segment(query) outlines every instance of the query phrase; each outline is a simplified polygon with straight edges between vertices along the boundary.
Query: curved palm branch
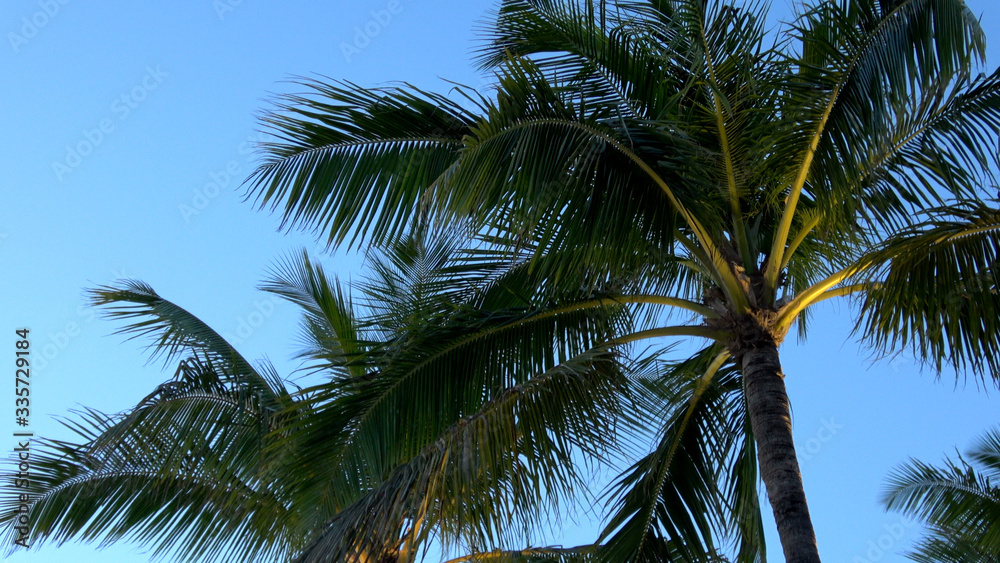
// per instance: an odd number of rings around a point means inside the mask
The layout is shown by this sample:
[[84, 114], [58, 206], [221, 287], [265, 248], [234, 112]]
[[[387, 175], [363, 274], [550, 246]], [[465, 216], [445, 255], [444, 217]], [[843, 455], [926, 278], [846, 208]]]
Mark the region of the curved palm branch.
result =
[[159, 296], [151, 286], [136, 280], [123, 280], [116, 286], [101, 286], [87, 291], [90, 305], [104, 308], [103, 317], [115, 320], [135, 320], [117, 330], [115, 334], [128, 334], [131, 338], [150, 338], [149, 348], [151, 361], [161, 357], [167, 363], [193, 356], [204, 358], [223, 376], [237, 380], [274, 407], [278, 406], [278, 390], [284, 390], [282, 380], [267, 377], [266, 373], [262, 375], [230, 344], [213, 329], [183, 308]]
[[539, 524], [537, 506], [579, 491], [584, 485], [572, 461], [574, 455], [602, 456], [615, 447], [614, 430], [621, 421], [619, 413], [625, 384], [611, 354], [601, 351], [582, 354], [518, 385], [508, 388], [477, 412], [458, 420], [408, 461], [398, 466], [361, 498], [337, 513], [321, 534], [299, 557], [300, 561], [340, 560], [364, 553], [371, 557], [388, 556], [436, 536], [445, 547], [458, 544], [478, 551], [532, 537], [530, 530]]
[[392, 240], [409, 220], [416, 220], [415, 209], [421, 193], [438, 182], [453, 167], [463, 137], [475, 120], [473, 115], [448, 98], [407, 86], [368, 91], [349, 83], [339, 82], [327, 84], [303, 79], [300, 83], [310, 88], [320, 99], [306, 95], [288, 97], [277, 103], [277, 110], [261, 119], [275, 134], [275, 140], [261, 145], [267, 156], [264, 163], [248, 180], [256, 193], [255, 199], [263, 207], [275, 209], [284, 202], [283, 225], [305, 227], [325, 231], [331, 227], [327, 241], [330, 245], [343, 243], [352, 231], [357, 235], [370, 232], [375, 241]]
[[729, 355], [718, 347], [710, 346], [684, 362], [653, 366], [637, 375], [648, 392], [644, 412], [651, 424], [660, 420], [654, 449], [625, 472], [607, 493], [615, 509], [602, 535], [603, 544], [599, 553], [608, 561], [716, 561], [718, 556], [717, 540], [732, 538], [739, 544], [739, 561], [759, 561], [764, 555], [763, 532], [760, 522], [755, 463], [747, 464], [745, 448], [752, 443], [752, 436], [746, 436], [740, 377], [734, 365], [728, 363]]
[[272, 269], [267, 280], [259, 288], [272, 293], [300, 306], [303, 313], [303, 349], [298, 357], [311, 363], [311, 369], [333, 373], [349, 378], [363, 376], [364, 368], [351, 362], [365, 353], [366, 345], [362, 338], [363, 328], [359, 326], [348, 291], [335, 278], [331, 279], [320, 265], [313, 262], [304, 251], [280, 262]]
[[971, 463], [960, 457], [957, 463], [948, 459], [942, 468], [913, 460], [893, 472], [889, 478], [888, 487], [881, 500], [885, 507], [925, 521], [928, 527], [927, 536], [920, 541], [909, 557], [915, 561], [930, 563], [950, 561], [989, 562], [1000, 558], [1000, 490], [994, 485], [1000, 474], [1000, 431], [994, 429], [981, 438], [968, 453]]
[[[175, 376], [123, 415], [111, 416], [90, 410], [64, 424], [77, 435], [77, 442], [44, 440], [33, 453], [29, 533], [36, 545], [50, 541], [62, 542], [72, 538], [106, 543], [125, 539], [151, 545], [155, 556], [183, 552], [186, 557], [220, 560], [265, 561], [297, 548], [294, 511], [283, 498], [280, 485], [269, 472], [263, 453], [263, 445], [282, 419], [257, 393], [247, 393], [247, 388], [221, 376], [207, 361], [194, 358], [182, 362]], [[2, 520], [14, 522], [19, 508], [17, 495], [4, 494]], [[283, 390], [274, 389], [287, 403], [290, 399]]]
[[879, 349], [887, 350], [910, 347], [918, 357], [933, 363], [939, 371], [945, 361], [956, 367], [1000, 378], [1000, 259], [1000, 210], [974, 202], [963, 206], [930, 210], [927, 221], [892, 237], [868, 258], [872, 264], [862, 278], [872, 283], [862, 302], [865, 335]]

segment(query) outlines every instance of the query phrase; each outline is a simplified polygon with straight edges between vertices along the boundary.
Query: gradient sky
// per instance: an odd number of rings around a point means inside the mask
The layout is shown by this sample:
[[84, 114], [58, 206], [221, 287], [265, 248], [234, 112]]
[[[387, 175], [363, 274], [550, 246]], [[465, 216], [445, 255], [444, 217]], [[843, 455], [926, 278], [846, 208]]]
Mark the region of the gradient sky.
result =
[[[13, 374], [15, 329], [29, 327], [33, 354], [31, 431], [50, 438], [68, 436], [54, 419], [84, 405], [111, 413], [127, 409], [173, 374], [173, 367], [148, 363], [140, 344], [110, 334], [117, 327], [83, 306], [82, 289], [124, 278], [140, 278], [232, 339], [247, 358], [269, 357], [284, 375], [293, 375], [297, 313], [291, 305], [277, 302], [254, 288], [274, 261], [301, 247], [319, 251], [311, 235], [277, 233], [278, 218], [243, 201], [238, 186], [252, 169], [255, 118], [275, 93], [299, 91], [288, 77], [317, 74], [370, 86], [402, 81], [445, 92], [445, 79], [476, 86], [484, 82], [469, 63], [477, 25], [487, 19], [493, 1], [433, 3], [410, 0], [333, 2], [222, 0], [88, 3], [74, 0], [7, 1], [0, 16], [0, 72], [8, 77], [0, 108], [0, 169], [4, 173], [0, 219], [0, 350]], [[919, 528], [881, 510], [876, 501], [888, 471], [911, 455], [931, 462], [970, 444], [983, 430], [999, 422], [997, 396], [919, 368], [907, 354], [878, 361], [852, 338], [853, 310], [847, 303], [825, 303], [813, 317], [808, 344], [789, 339], [782, 349], [805, 485], [824, 560], [831, 562], [904, 561], [898, 553], [919, 535]], [[88, 561], [144, 562], [150, 557], [142, 546], [116, 545], [99, 551], [97, 545], [75, 543], [12, 555], [11, 562]], [[1000, 63], [1000, 5], [994, 0], [969, 0], [991, 39], [989, 67]], [[585, 518], [551, 537], [548, 543], [570, 545], [593, 541], [598, 526]], [[0, 403], [0, 429], [8, 429], [5, 450], [16, 447], [12, 381]], [[360, 261], [352, 256], [326, 256], [323, 263], [346, 279], [359, 271]], [[769, 534], [770, 562], [782, 560], [774, 530]], [[776, 0], [775, 15], [786, 14], [790, 0]]]

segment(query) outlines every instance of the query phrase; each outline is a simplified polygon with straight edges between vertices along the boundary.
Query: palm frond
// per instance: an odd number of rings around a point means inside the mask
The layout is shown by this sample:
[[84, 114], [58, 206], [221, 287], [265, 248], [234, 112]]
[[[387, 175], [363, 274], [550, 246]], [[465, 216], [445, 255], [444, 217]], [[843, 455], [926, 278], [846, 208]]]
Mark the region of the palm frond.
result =
[[358, 377], [364, 374], [363, 368], [350, 362], [363, 355], [366, 350], [363, 328], [359, 326], [349, 294], [336, 278], [331, 278], [320, 265], [311, 260], [304, 249], [300, 254], [288, 257], [273, 267], [267, 280], [261, 285], [261, 289], [279, 296], [299, 306], [303, 312], [303, 348], [298, 357], [311, 362], [310, 368], [318, 371], [322, 370], [346, 377]]
[[465, 312], [444, 325], [424, 328], [420, 333], [411, 333], [370, 352], [367, 376], [349, 381], [328, 383], [306, 389], [307, 403], [316, 412], [303, 422], [298, 440], [305, 454], [302, 470], [293, 473], [310, 476], [301, 484], [304, 495], [311, 497], [333, 495], [332, 506], [344, 507], [354, 502], [359, 483], [376, 482], [440, 435], [443, 429], [483, 407], [484, 403], [523, 381], [528, 369], [545, 370], [594, 346], [609, 330], [621, 308], [611, 306], [559, 313], [554, 307], [547, 311], [504, 310], [481, 313]]
[[[419, 218], [419, 199], [424, 192], [434, 186], [455, 163], [463, 139], [476, 119], [466, 110], [449, 98], [408, 86], [367, 90], [350, 83], [302, 79], [298, 83], [309, 90], [308, 94], [284, 96], [260, 119], [276, 140], [260, 144], [265, 160], [248, 180], [248, 194], [262, 207], [283, 208], [283, 226], [315, 230], [330, 245], [352, 243], [369, 234], [375, 242], [389, 242], [403, 233], [407, 225]], [[459, 87], [460, 93], [474, 101], [471, 90]]]
[[900, 347], [910, 347], [921, 358], [927, 359], [940, 371], [945, 363], [973, 372], [980, 379], [997, 378], [1000, 366], [1000, 292], [1000, 212], [981, 203], [971, 202], [960, 207], [932, 210], [930, 218], [918, 226], [893, 236], [867, 258], [873, 264], [864, 278], [876, 284], [866, 293], [862, 306], [864, 335], [876, 348], [887, 352]]
[[159, 296], [151, 286], [136, 280], [123, 280], [116, 286], [101, 286], [88, 290], [90, 305], [104, 308], [103, 316], [108, 319], [131, 321], [115, 333], [129, 335], [130, 339], [147, 338], [152, 341], [148, 346], [152, 359], [162, 358], [166, 364], [192, 356], [203, 358], [224, 376], [240, 381], [275, 406], [277, 399], [272, 381], [263, 376], [228, 342], [204, 322], [183, 308]]
[[[295, 513], [281, 497], [281, 486], [268, 475], [269, 462], [263, 457], [263, 445], [280, 420], [258, 396], [216, 374], [209, 365], [192, 360], [184, 362], [173, 380], [164, 384], [125, 415], [109, 416], [90, 409], [63, 424], [77, 436], [77, 441], [44, 440], [32, 448], [32, 476], [28, 490], [32, 501], [28, 505], [30, 535], [35, 545], [77, 539], [107, 543], [124, 540], [151, 546], [154, 557], [173, 552], [205, 560], [266, 561], [296, 548]], [[11, 535], [20, 509], [18, 495], [5, 489], [0, 516]]]
[[929, 530], [910, 556], [913, 560], [931, 562], [958, 561], [980, 562], [995, 561], [1000, 555], [1000, 491], [988, 475], [996, 476], [1000, 467], [995, 463], [1000, 456], [1000, 431], [994, 430], [986, 434], [970, 453], [975, 461], [983, 464], [983, 470], [978, 469], [960, 456], [958, 461], [946, 460], [942, 467], [934, 466], [912, 459], [891, 474], [882, 501], [886, 508], [926, 522]]
[[[608, 561], [711, 561], [716, 555], [715, 539], [720, 532], [724, 535], [731, 533], [732, 526], [723, 523], [727, 510], [748, 510], [747, 500], [736, 497], [737, 502], [729, 506], [722, 502], [724, 486], [717, 478], [727, 474], [726, 462], [733, 459], [729, 451], [740, 438], [728, 424], [735, 421], [742, 427], [742, 420], [732, 413], [744, 410], [732, 400], [733, 391], [740, 389], [734, 366], [721, 367], [718, 362], [719, 349], [710, 346], [686, 361], [660, 367], [655, 373], [655, 378], [647, 382], [661, 406], [648, 414], [661, 425], [655, 449], [621, 475], [607, 496], [613, 501], [614, 513], [602, 534], [602, 554]], [[748, 531], [742, 533], [743, 552], [753, 555], [760, 539]], [[749, 555], [743, 561], [754, 561]]]
[[[886, 2], [855, 0], [847, 2], [821, 2], [807, 7], [792, 27], [802, 49], [790, 59], [797, 69], [782, 110], [787, 115], [798, 115], [810, 128], [791, 123], [776, 148], [775, 155], [799, 163], [804, 159], [791, 156], [816, 142], [806, 155], [813, 159], [811, 167], [789, 170], [790, 175], [808, 171], [806, 192], [826, 210], [848, 212], [844, 215], [831, 212], [828, 217], [846, 227], [844, 220], [860, 212], [876, 225], [890, 231], [908, 223], [907, 218], [916, 206], [941, 204], [936, 190], [941, 185], [961, 197], [968, 197], [973, 186], [962, 170], [939, 158], [937, 162], [925, 159], [916, 163], [921, 175], [911, 180], [902, 171], [869, 192], [857, 193], [857, 179], [868, 176], [873, 158], [892, 150], [894, 140], [917, 120], [924, 126], [925, 110], [958, 91], [970, 80], [976, 63], [984, 61], [985, 43], [983, 31], [976, 17], [961, 0], [897, 0]], [[922, 151], [937, 151], [936, 157], [979, 160], [983, 147], [967, 139], [946, 143], [945, 147], [922, 144]]]
[[569, 500], [586, 490], [572, 458], [581, 453], [597, 461], [614, 448], [625, 383], [612, 355], [605, 351], [586, 352], [500, 393], [477, 412], [456, 421], [410, 460], [393, 469], [365, 495], [336, 514], [320, 536], [301, 555], [299, 561], [322, 561], [366, 554], [371, 558], [398, 552], [403, 543], [435, 537], [446, 546], [459, 544], [476, 551], [529, 538], [540, 523], [537, 505]]

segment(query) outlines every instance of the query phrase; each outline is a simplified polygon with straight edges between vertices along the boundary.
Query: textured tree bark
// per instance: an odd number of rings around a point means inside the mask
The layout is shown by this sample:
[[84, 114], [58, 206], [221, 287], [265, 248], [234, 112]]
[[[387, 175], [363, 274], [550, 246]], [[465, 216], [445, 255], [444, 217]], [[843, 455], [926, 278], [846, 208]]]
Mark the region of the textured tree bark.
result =
[[792, 436], [790, 409], [777, 349], [774, 344], [765, 344], [746, 350], [742, 359], [747, 408], [757, 445], [759, 466], [776, 522], [786, 563], [819, 563], [820, 559], [814, 531], [807, 505]]

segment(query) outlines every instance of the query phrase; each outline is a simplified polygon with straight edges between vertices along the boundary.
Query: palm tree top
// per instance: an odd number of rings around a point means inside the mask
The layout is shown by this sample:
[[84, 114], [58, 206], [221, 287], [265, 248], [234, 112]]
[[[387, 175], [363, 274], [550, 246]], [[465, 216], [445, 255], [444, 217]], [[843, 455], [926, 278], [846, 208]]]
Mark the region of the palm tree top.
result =
[[[475, 62], [496, 76], [496, 93], [488, 98], [460, 85], [451, 88], [464, 103], [410, 86], [365, 89], [349, 83], [303, 79], [307, 94], [282, 97], [263, 119], [274, 139], [262, 146], [264, 161], [248, 181], [249, 193], [262, 208], [281, 209], [286, 226], [313, 229], [330, 244], [387, 244], [418, 224], [461, 222], [480, 243], [533, 252], [542, 275], [555, 279], [578, 275], [582, 267], [609, 276], [655, 266], [657, 289], [717, 309], [710, 326], [737, 335], [737, 325], [761, 324], [762, 336], [778, 341], [816, 300], [882, 287], [899, 232], [924, 232], [969, 217], [946, 205], [964, 200], [988, 221], [987, 187], [997, 185], [993, 140], [1000, 125], [1000, 73], [984, 74], [985, 36], [977, 18], [960, 0], [826, 1], [800, 5], [793, 19], [769, 31], [765, 2], [734, 6], [713, 2], [501, 2], [495, 21], [485, 27]], [[928, 309], [891, 312], [892, 322], [868, 324], [869, 343], [885, 350], [898, 343], [922, 347], [920, 356], [981, 372], [983, 354], [960, 345], [969, 327], [944, 326]], [[936, 323], [928, 345], [907, 337], [923, 322]], [[880, 311], [900, 303], [877, 292]], [[979, 270], [989, 270], [990, 251], [976, 258]], [[920, 293], [941, 293], [925, 278]], [[727, 342], [739, 357], [738, 337]], [[689, 268], [690, 274], [676, 275], [676, 265]]]
[[[264, 208], [281, 210], [284, 227], [310, 229], [331, 246], [370, 247], [378, 259], [365, 280], [348, 289], [303, 252], [276, 264], [263, 288], [303, 308], [302, 357], [320, 382], [292, 393], [267, 365], [251, 365], [205, 324], [137, 281], [96, 289], [93, 301], [171, 361], [183, 361], [175, 379], [122, 417], [92, 417], [78, 444], [52, 444], [40, 488], [38, 530], [57, 540], [72, 536], [144, 537], [199, 557], [285, 557], [303, 561], [414, 560], [431, 539], [487, 560], [709, 561], [725, 557], [756, 563], [765, 557], [758, 485], [764, 481], [788, 562], [820, 561], [792, 437], [779, 345], [795, 324], [803, 331], [809, 307], [826, 299], [857, 296], [860, 332], [877, 352], [908, 347], [936, 367], [953, 366], [989, 381], [1000, 366], [1000, 214], [983, 189], [996, 184], [995, 150], [1000, 123], [1000, 70], [983, 73], [985, 40], [980, 23], [961, 0], [846, 0], [802, 4], [791, 21], [769, 30], [765, 1], [736, 6], [700, 0], [502, 1], [475, 60], [495, 75], [496, 89], [488, 95], [454, 84], [448, 96], [405, 85], [372, 89], [328, 79], [301, 79], [305, 93], [280, 97], [261, 120], [272, 135], [262, 146], [262, 164], [247, 181], [248, 197]], [[603, 504], [605, 527], [593, 545], [546, 550], [519, 548], [550, 521], [544, 508], [582, 500]], [[588, 470], [608, 464], [619, 471], [613, 487], [596, 499], [588, 488]], [[672, 358], [673, 342], [695, 342], [688, 358]]]

